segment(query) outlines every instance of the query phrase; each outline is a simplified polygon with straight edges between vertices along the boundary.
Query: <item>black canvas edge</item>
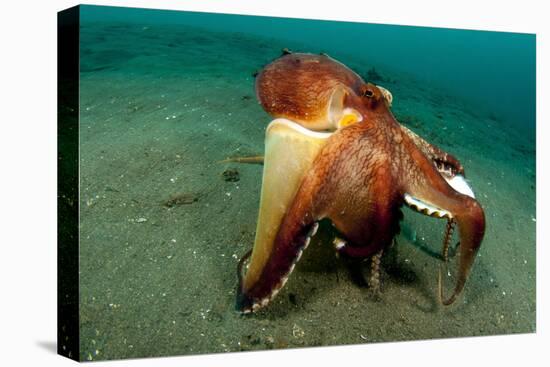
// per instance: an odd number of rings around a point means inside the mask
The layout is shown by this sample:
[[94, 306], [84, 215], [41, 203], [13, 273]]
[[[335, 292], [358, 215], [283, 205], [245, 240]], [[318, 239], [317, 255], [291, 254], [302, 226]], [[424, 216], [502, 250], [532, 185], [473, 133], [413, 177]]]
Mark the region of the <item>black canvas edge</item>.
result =
[[58, 115], [57, 126], [57, 221], [57, 252], [57, 350], [58, 354], [77, 361], [80, 359], [79, 306], [79, 49], [80, 7], [76, 6], [57, 13], [57, 84], [57, 111]]

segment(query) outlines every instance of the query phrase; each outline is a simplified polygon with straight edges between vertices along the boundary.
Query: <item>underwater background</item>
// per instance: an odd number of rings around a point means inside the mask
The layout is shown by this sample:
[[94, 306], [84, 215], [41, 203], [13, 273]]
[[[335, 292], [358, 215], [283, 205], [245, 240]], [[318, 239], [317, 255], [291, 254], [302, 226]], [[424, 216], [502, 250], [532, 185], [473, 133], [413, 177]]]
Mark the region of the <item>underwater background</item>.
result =
[[[92, 360], [363, 343], [448, 337], [535, 332], [535, 273], [536, 178], [535, 165], [535, 35], [184, 12], [105, 7], [80, 6], [80, 307], [81, 359]], [[462, 298], [448, 309], [437, 304], [437, 275], [445, 222], [425, 217], [405, 208], [398, 243], [383, 259], [381, 297], [373, 297], [334, 254], [330, 229], [323, 225], [282, 291], [266, 309], [247, 317], [235, 312], [236, 269], [239, 258], [253, 246], [263, 166], [220, 162], [230, 156], [262, 155], [265, 129], [271, 119], [255, 100], [253, 74], [278, 56], [285, 47], [298, 52], [327, 53], [369, 80], [392, 91], [394, 99], [392, 111], [402, 124], [459, 158], [487, 218], [485, 238]]]

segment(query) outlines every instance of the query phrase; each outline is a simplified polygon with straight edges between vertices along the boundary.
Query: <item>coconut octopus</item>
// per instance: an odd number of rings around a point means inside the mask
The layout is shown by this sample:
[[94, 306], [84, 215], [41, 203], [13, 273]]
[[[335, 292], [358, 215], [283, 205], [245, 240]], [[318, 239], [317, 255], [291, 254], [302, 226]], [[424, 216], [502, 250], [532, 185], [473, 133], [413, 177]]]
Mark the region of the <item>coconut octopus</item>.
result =
[[[328, 218], [339, 233], [334, 242], [336, 252], [341, 256], [354, 259], [372, 258], [372, 284], [378, 286], [378, 269], [382, 252], [390, 246], [399, 229], [400, 209], [404, 204], [422, 213], [447, 220], [443, 256], [446, 262], [450, 237], [456, 223], [459, 231], [458, 265], [456, 285], [450, 298], [443, 297], [440, 269], [439, 296], [442, 305], [453, 304], [463, 290], [485, 232], [484, 212], [464, 178], [464, 168], [456, 158], [424, 140], [398, 122], [391, 112], [392, 96], [388, 90], [365, 81], [348, 67], [326, 55], [285, 52], [282, 56], [266, 66], [257, 74], [255, 84], [257, 98], [264, 110], [275, 118], [266, 129], [264, 164], [259, 214], [254, 247], [239, 263], [239, 279], [236, 307], [241, 313], [250, 313], [267, 305], [283, 287], [299, 259], [317, 230], [319, 221]], [[244, 277], [242, 266], [249, 257], [249, 263]]]

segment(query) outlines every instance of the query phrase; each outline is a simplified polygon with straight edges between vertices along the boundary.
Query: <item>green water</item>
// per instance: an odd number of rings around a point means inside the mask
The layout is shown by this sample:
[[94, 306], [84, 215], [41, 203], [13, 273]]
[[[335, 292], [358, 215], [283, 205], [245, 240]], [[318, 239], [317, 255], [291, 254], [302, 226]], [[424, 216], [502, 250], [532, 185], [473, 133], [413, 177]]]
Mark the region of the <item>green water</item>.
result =
[[[92, 360], [361, 343], [477, 335], [535, 332], [535, 37], [531, 35], [405, 27], [83, 6], [81, 10], [80, 87], [80, 307], [81, 359]], [[457, 156], [466, 168], [467, 176], [487, 216], [487, 233], [463, 297], [454, 307], [443, 309], [437, 302], [438, 253], [445, 223], [406, 210], [398, 243], [383, 260], [381, 298], [375, 298], [351, 276], [344, 264], [333, 255], [330, 227], [323, 225], [282, 291], [266, 309], [249, 317], [234, 312], [237, 261], [253, 245], [263, 166], [218, 162], [229, 156], [262, 154], [265, 128], [271, 119], [255, 101], [253, 73], [278, 56], [283, 47], [305, 52], [326, 52], [366, 77], [373, 66], [380, 75], [377, 82], [393, 92], [393, 111], [398, 120], [432, 142]], [[237, 179], [226, 181], [228, 170], [238, 171]]]
[[247, 34], [279, 39], [283, 42], [299, 42], [310, 49], [323, 50], [331, 54], [345, 54], [370, 64], [381, 64], [396, 71], [407, 72], [427, 83], [433, 84], [470, 101], [485, 106], [477, 106], [487, 112], [497, 114], [508, 123], [528, 129], [530, 134], [534, 134], [535, 124], [535, 61], [536, 37], [532, 34], [460, 30], [357, 23], [203, 13], [121, 8], [85, 7], [85, 20], [91, 22], [99, 20], [117, 22], [123, 21], [138, 24], [151, 24], [162, 25], [171, 24], [195, 26], [219, 32], [241, 32]]

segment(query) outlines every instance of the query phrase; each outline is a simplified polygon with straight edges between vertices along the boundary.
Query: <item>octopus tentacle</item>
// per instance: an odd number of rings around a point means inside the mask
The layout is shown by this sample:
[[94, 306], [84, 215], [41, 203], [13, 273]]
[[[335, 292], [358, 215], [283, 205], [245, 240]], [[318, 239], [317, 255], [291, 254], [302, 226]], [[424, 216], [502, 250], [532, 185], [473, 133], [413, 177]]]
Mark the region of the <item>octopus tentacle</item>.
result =
[[304, 208], [296, 208], [292, 207], [295, 196], [319, 151], [325, 144], [330, 134], [310, 131], [291, 121], [283, 119], [276, 119], [267, 127], [264, 167], [260, 205], [255, 241], [249, 266], [238, 291], [237, 309], [243, 312], [249, 312], [266, 305], [283, 285], [305, 247], [309, 242], [309, 237], [315, 233], [317, 226], [312, 217], [297, 216], [294, 220], [287, 218], [290, 212], [299, 216]]
[[458, 174], [464, 176], [464, 169], [461, 163], [452, 155], [444, 151], [438, 147], [426, 141], [404, 125], [400, 125], [402, 130], [406, 133], [420, 150], [433, 162], [440, 173], [445, 174], [450, 177], [452, 177]]
[[454, 302], [463, 289], [470, 272], [482, 240], [484, 235], [485, 227], [485, 219], [483, 211], [481, 207], [477, 201], [467, 196], [463, 195], [462, 201], [459, 207], [453, 211], [458, 224], [461, 241], [458, 275], [457, 283], [451, 297], [443, 301], [443, 305], [450, 305]]
[[293, 218], [291, 225], [283, 224], [284, 230], [280, 232], [275, 241], [275, 248], [268, 260], [265, 264], [257, 280], [248, 288], [241, 282], [238, 289], [237, 296], [237, 309], [244, 313], [249, 313], [267, 305], [278, 293], [284, 286], [301, 257], [303, 252], [308, 246], [318, 227], [318, 223], [314, 221], [309, 221], [305, 224], [303, 224]]
[[243, 272], [244, 263], [249, 259], [251, 254], [252, 254], [252, 249], [250, 249], [242, 256], [238, 263], [237, 270], [238, 285], [239, 289], [242, 286]]
[[379, 294], [380, 290], [380, 264], [383, 253], [383, 248], [376, 253], [376, 254], [372, 256], [371, 261], [371, 265], [369, 281], [369, 285], [372, 290], [375, 294]]
[[473, 198], [457, 191], [450, 186], [422, 153], [410, 149], [408, 157], [412, 158], [415, 162], [409, 162], [411, 170], [409, 178], [406, 182], [406, 192], [419, 201], [437, 209], [443, 216], [453, 220], [458, 225], [461, 245], [459, 255], [459, 265], [455, 289], [449, 299], [441, 299], [444, 305], [451, 305], [461, 293], [468, 277], [484, 235], [485, 227], [485, 218], [483, 210], [477, 201]]
[[321, 208], [313, 204], [316, 187], [311, 180], [305, 180], [296, 195], [301, 200], [294, 200], [290, 208], [286, 213], [280, 225], [274, 240], [273, 248], [262, 267], [258, 275], [253, 281], [243, 284], [239, 289], [237, 299], [237, 308], [244, 313], [255, 311], [262, 307], [266, 306], [285, 284], [302, 254], [309, 244], [311, 237], [315, 235], [320, 217], [318, 210]]
[[454, 231], [454, 227], [455, 223], [453, 218], [447, 220], [447, 223], [443, 242], [442, 253], [442, 257], [445, 263], [448, 261], [449, 247], [449, 245]]

